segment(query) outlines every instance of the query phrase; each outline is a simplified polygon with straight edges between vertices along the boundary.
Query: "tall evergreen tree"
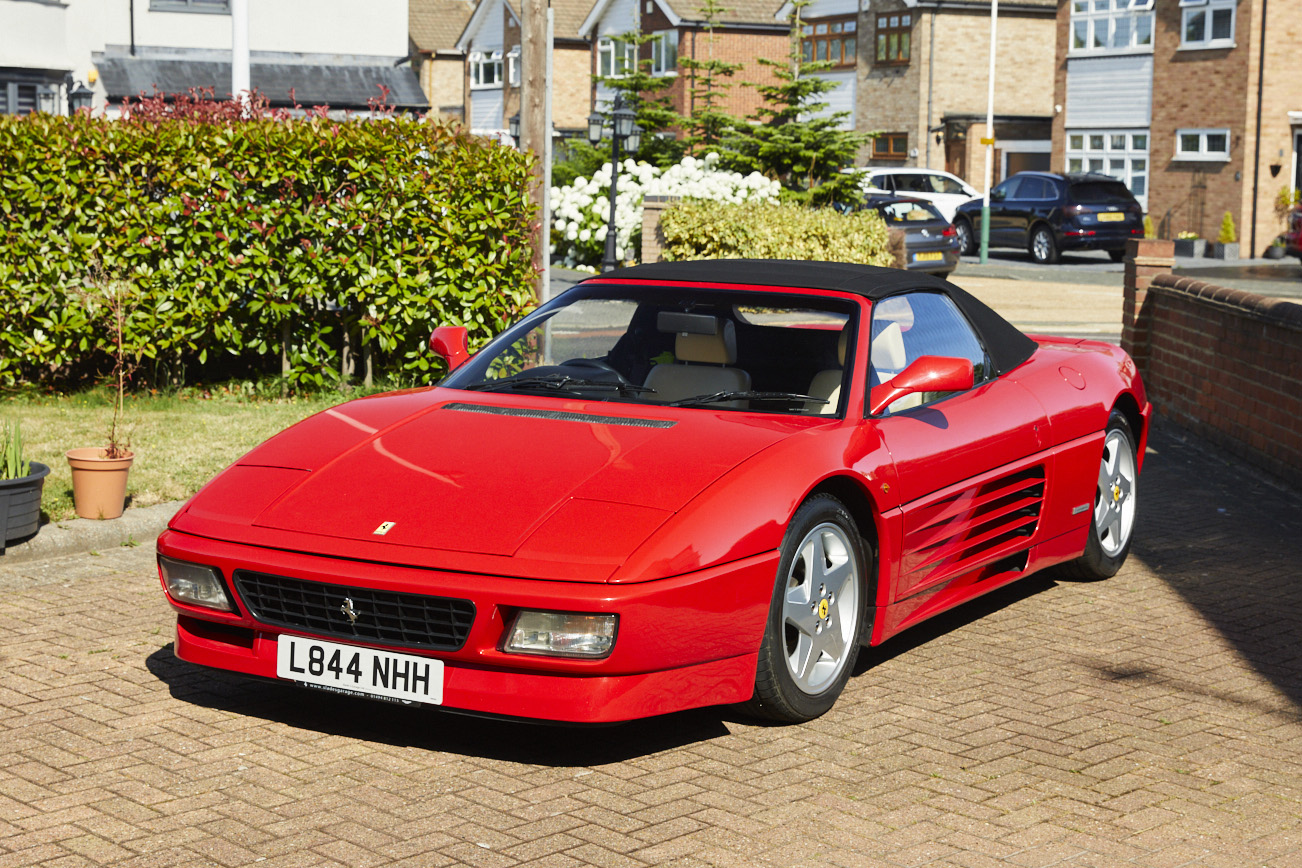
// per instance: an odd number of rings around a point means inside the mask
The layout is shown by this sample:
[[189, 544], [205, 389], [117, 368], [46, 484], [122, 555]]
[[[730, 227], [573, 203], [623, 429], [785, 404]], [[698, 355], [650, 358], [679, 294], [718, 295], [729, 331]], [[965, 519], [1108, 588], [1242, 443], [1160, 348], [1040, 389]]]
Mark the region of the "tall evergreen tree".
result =
[[679, 57], [678, 64], [691, 79], [690, 92], [693, 101], [684, 128], [688, 152], [695, 154], [718, 149], [723, 140], [741, 121], [721, 108], [720, 103], [732, 85], [730, 79], [744, 64], [731, 63], [718, 58], [714, 55], [716, 39], [714, 32], [720, 18], [727, 9], [717, 0], [706, 0], [699, 8], [705, 27], [705, 59]]
[[598, 81], [622, 96], [624, 105], [634, 111], [637, 125], [642, 129], [642, 143], [636, 157], [662, 169], [681, 161], [687, 145], [671, 133], [682, 127], [684, 118], [672, 108], [666, 91], [675, 80], [674, 76], [652, 74], [652, 59], [637, 60], [643, 46], [661, 37], [633, 31], [614, 38], [615, 48], [611, 74], [597, 76]]
[[833, 68], [830, 62], [805, 61], [801, 48], [804, 23], [802, 13], [810, 0], [795, 0], [790, 18], [790, 51], [785, 62], [762, 58], [757, 61], [773, 70], [777, 84], [755, 85], [764, 101], [749, 125], [740, 127], [726, 141], [733, 153], [727, 158], [731, 168], [743, 171], [756, 170], [782, 183], [785, 197], [812, 205], [857, 202], [862, 198], [855, 175], [840, 172], [851, 165], [857, 152], [872, 136], [842, 129], [849, 112], [822, 113], [829, 104], [820, 98], [835, 88], [836, 84], [815, 74]]

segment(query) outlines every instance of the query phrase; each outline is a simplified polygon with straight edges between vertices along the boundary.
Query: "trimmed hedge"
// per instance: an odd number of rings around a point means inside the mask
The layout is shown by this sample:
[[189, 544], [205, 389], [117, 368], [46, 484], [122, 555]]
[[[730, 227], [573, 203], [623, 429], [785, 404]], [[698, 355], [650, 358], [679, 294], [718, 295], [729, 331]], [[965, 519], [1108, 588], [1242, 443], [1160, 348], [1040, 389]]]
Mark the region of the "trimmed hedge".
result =
[[662, 251], [666, 260], [684, 260], [714, 258], [751, 258], [831, 261], [893, 266], [897, 261], [890, 251], [887, 227], [879, 215], [868, 210], [844, 214], [828, 208], [812, 209], [794, 203], [728, 204], [706, 201], [690, 201], [667, 208], [661, 216], [660, 227], [664, 240]]
[[106, 370], [109, 330], [83, 290], [94, 277], [130, 282], [136, 302], [126, 325], [126, 349], [156, 381], [281, 372], [282, 339], [288, 335], [289, 379], [297, 385], [321, 385], [339, 377], [340, 328], [352, 331], [354, 354], [364, 344], [377, 372], [423, 376], [437, 365], [425, 346], [432, 324], [468, 325], [474, 343], [496, 334], [533, 302], [529, 233], [537, 208], [526, 196], [530, 157], [439, 124], [400, 116], [337, 123], [319, 112], [308, 119], [292, 119], [257, 108], [248, 116], [212, 108], [184, 111], [157, 101], [116, 122], [88, 117], [0, 117], [0, 383], [75, 383]]

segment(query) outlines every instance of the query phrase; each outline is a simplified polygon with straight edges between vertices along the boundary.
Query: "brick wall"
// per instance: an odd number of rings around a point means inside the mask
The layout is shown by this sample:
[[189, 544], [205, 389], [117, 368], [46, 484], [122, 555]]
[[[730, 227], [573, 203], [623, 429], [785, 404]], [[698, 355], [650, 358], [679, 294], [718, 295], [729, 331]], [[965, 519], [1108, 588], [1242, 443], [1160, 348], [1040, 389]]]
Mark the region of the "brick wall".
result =
[[1295, 484], [1302, 484], [1302, 349], [1302, 304], [1220, 287], [1173, 275], [1157, 262], [1170, 256], [1154, 255], [1165, 242], [1129, 242], [1122, 345], [1135, 359], [1158, 414]]

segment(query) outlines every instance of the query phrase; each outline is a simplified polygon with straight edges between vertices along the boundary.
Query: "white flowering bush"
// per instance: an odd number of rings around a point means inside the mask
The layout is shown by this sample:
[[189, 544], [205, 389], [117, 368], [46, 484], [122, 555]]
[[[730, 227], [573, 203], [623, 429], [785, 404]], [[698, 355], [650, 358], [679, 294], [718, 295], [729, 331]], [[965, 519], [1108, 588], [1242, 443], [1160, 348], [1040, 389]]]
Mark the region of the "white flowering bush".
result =
[[[736, 204], [776, 200], [781, 185], [755, 172], [747, 176], [718, 169], [719, 154], [710, 153], [701, 158], [690, 157], [664, 171], [629, 158], [620, 164], [616, 199], [617, 259], [622, 262], [636, 258], [639, 249], [645, 196], [671, 196]], [[552, 225], [551, 252], [569, 268], [592, 269], [599, 265], [603, 257], [608, 218], [611, 164], [607, 163], [589, 179], [578, 178], [570, 185], [551, 188]]]

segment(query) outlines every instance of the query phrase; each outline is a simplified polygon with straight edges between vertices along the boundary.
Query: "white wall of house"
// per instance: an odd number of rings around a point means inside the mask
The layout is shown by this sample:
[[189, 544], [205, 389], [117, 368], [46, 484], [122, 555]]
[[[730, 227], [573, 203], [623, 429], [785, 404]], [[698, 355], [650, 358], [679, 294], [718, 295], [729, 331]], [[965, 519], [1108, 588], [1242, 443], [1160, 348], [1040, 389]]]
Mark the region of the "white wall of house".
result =
[[1069, 58], [1067, 64], [1067, 95], [1065, 123], [1067, 127], [1122, 126], [1145, 127], [1150, 125], [1153, 70], [1153, 55], [1148, 53], [1090, 57]]
[[[501, 51], [504, 59], [502, 69], [504, 76], [506, 71], [505, 58], [506, 51], [503, 28], [506, 12], [504, 0], [483, 0], [483, 4], [472, 18], [469, 31], [457, 45], [464, 51], [469, 62], [474, 54], [490, 55], [493, 51]], [[501, 81], [492, 87], [475, 86], [471, 78], [470, 91], [469, 121], [472, 132], [483, 134], [498, 133], [506, 129], [504, 114], [504, 90]]]
[[817, 116], [825, 116], [840, 112], [849, 112], [842, 122], [839, 128], [852, 131], [855, 127], [855, 117], [857, 73], [855, 68], [837, 71], [817, 73], [817, 77], [834, 83], [836, 88], [822, 95], [820, 99], [827, 104], [826, 108], [812, 115]]
[[73, 59], [69, 52], [68, 39], [68, 8], [60, 5], [10, 0], [0, 0], [0, 67], [63, 69], [71, 68]]

